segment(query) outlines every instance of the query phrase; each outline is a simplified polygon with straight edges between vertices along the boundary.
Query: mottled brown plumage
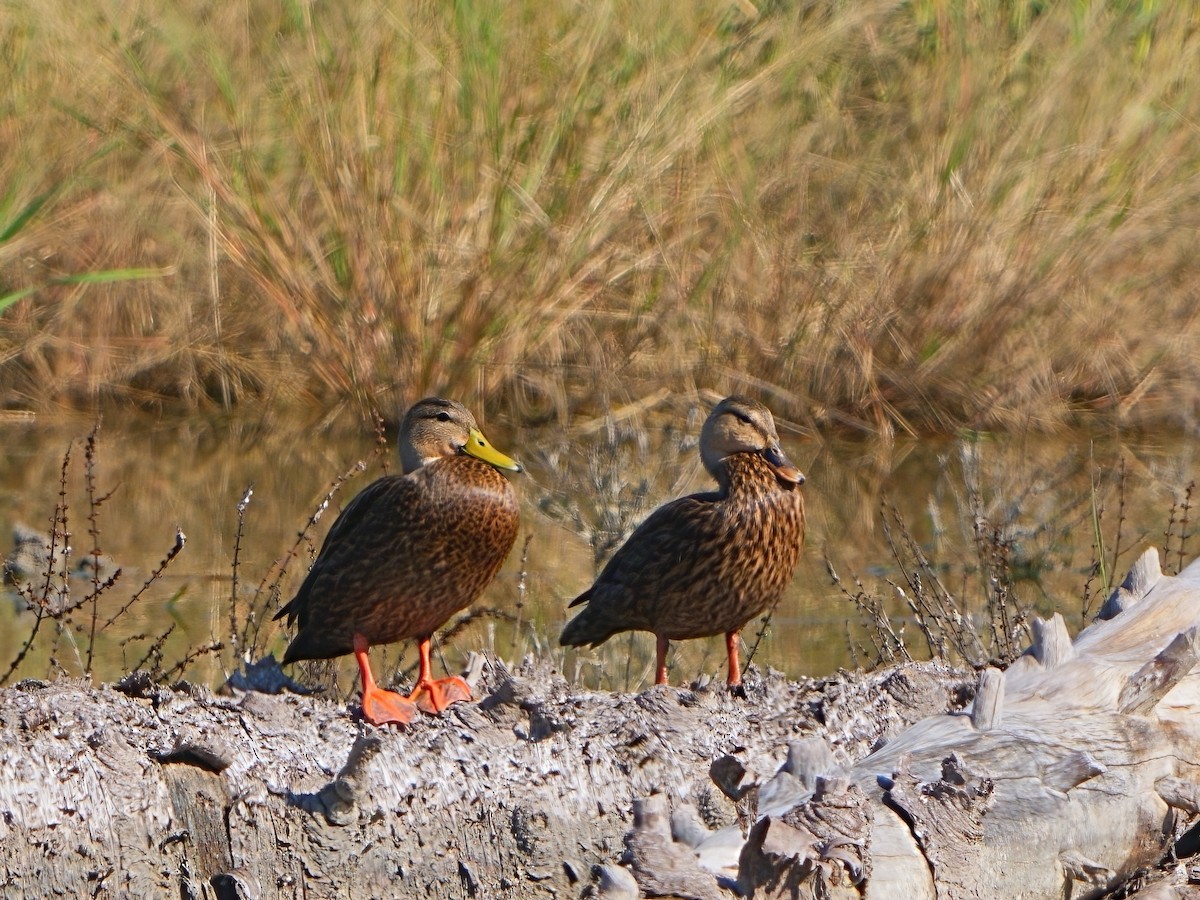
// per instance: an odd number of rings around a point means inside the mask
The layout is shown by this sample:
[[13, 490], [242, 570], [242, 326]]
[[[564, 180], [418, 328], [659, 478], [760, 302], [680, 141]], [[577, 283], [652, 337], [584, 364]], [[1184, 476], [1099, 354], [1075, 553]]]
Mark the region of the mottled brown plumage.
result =
[[[405, 474], [381, 477], [358, 494], [334, 523], [313, 566], [296, 595], [276, 616], [300, 625], [283, 661], [336, 657], [353, 651], [365, 667], [367, 646], [414, 638], [420, 642], [422, 666], [415, 696], [426, 690], [435, 711], [443, 705], [428, 671], [428, 641], [435, 630], [476, 598], [494, 577], [514, 543], [518, 528], [518, 507], [513, 490], [496, 466], [519, 471], [519, 465], [488, 446], [468, 409], [455, 402], [431, 398], [415, 404], [406, 415], [400, 431], [400, 451]], [[368, 668], [363, 668], [365, 714], [368, 693], [375, 689]], [[449, 700], [458, 699], [461, 689], [455, 687]]]
[[715, 407], [702, 429], [700, 449], [706, 468], [718, 482], [719, 490], [683, 497], [656, 509], [612, 557], [592, 586], [571, 603], [588, 606], [566, 626], [559, 641], [565, 645], [599, 644], [623, 630], [645, 630], [658, 638], [656, 682], [665, 683], [665, 657], [668, 641], [726, 634], [729, 657], [729, 684], [741, 683], [736, 641], [741, 627], [778, 601], [795, 572], [803, 542], [805, 520], [800, 473], [782, 453], [771, 413], [758, 402], [730, 396]]

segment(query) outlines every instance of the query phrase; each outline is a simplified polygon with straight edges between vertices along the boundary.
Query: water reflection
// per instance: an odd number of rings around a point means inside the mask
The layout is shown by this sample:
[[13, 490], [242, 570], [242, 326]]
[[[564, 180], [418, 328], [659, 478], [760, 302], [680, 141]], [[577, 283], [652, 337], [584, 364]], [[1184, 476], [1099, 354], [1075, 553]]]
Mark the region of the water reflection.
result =
[[[873, 646], [859, 612], [827, 575], [826, 557], [853, 593], [855, 581], [886, 602], [914, 653], [924, 651], [924, 640], [890, 584], [905, 585], [881, 524], [881, 503], [894, 507], [946, 587], [968, 610], [981, 608], [990, 586], [975, 545], [977, 527], [996, 527], [1009, 543], [1018, 600], [1042, 615], [1060, 609], [1074, 631], [1085, 613], [1085, 585], [1091, 612], [1098, 608], [1102, 576], [1090, 576], [1100, 538], [1105, 578], [1120, 577], [1139, 551], [1172, 535], [1164, 569], [1178, 570], [1192, 515], [1181, 505], [1194, 470], [1192, 443], [1182, 437], [1101, 435], [970, 437], [882, 445], [790, 436], [783, 429], [783, 443], [807, 476], [809, 531], [805, 558], [753, 660], [795, 674], [819, 674], [869, 661]], [[185, 677], [218, 684], [236, 661], [236, 645], [257, 631], [260, 647], [280, 653], [288, 636], [259, 615], [247, 633], [246, 615], [256, 594], [267, 616], [291, 596], [334, 514], [368, 481], [397, 464], [369, 432], [353, 423], [163, 420], [105, 414], [95, 466], [100, 551], [121, 567], [121, 577], [102, 597], [95, 617], [101, 625], [127, 604], [175, 544], [177, 527], [188, 536], [185, 549], [116, 622], [96, 636], [94, 671], [108, 681], [160, 654], [163, 669], [214, 641], [226, 649], [191, 661]], [[441, 647], [449, 665], [456, 667], [467, 650], [486, 649], [512, 661], [530, 653], [553, 654], [569, 677], [608, 688], [636, 688], [652, 680], [653, 638], [639, 634], [617, 637], [596, 651], [564, 652], [556, 644], [569, 600], [588, 584], [598, 566], [645, 514], [666, 499], [709, 486], [694, 446], [704, 409], [684, 407], [670, 415], [636, 415], [617, 423], [585, 422], [570, 433], [489, 420], [484, 426], [526, 463], [529, 475], [514, 480], [523, 503], [522, 537], [502, 573], [480, 604], [499, 613], [476, 616]], [[0, 421], [0, 539], [6, 551], [14, 525], [47, 530], [59, 495], [64, 451], [73, 448], [66, 485], [68, 529], [76, 562], [91, 551], [82, 441], [93, 423], [90, 419]], [[47, 620], [13, 678], [82, 671], [94, 613], [84, 604], [64, 629]], [[722, 672], [723, 643], [717, 638], [675, 646], [671, 681]], [[12, 592], [0, 608], [0, 673], [20, 653], [35, 617]], [[369, 464], [334, 496], [330, 509], [301, 541], [296, 538], [334, 481], [361, 459]], [[413, 647], [391, 649], [383, 663], [412, 663]], [[334, 664], [344, 685], [353, 684], [352, 662]], [[237, 507], [253, 484], [239, 541]], [[85, 596], [91, 575], [71, 583], [72, 598]], [[761, 628], [753, 621], [742, 634], [751, 646]], [[279, 564], [294, 547], [297, 554], [280, 577]], [[236, 590], [240, 601], [231, 623], [230, 599]]]

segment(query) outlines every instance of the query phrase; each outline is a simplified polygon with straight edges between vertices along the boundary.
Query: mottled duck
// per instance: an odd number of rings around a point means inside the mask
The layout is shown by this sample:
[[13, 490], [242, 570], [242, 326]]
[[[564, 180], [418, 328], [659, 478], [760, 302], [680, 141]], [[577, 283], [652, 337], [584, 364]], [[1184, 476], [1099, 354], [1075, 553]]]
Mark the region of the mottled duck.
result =
[[725, 634], [728, 658], [728, 685], [733, 688], [741, 684], [738, 644], [739, 632], [748, 621], [775, 605], [793, 576], [803, 544], [806, 517], [800, 486], [805, 478], [782, 452], [771, 412], [759, 402], [736, 396], [721, 400], [704, 423], [699, 447], [704, 467], [718, 482], [719, 490], [682, 497], [657, 508], [614, 554], [592, 586], [569, 605], [588, 604], [566, 627], [560, 638], [561, 645], [598, 645], [617, 633], [633, 630], [648, 631], [656, 635], [656, 684], [667, 683], [666, 657], [670, 641]]
[[[363, 717], [375, 725], [410, 722], [416, 708], [438, 713], [452, 702], [471, 699], [470, 689], [460, 677], [431, 678], [430, 639], [435, 630], [457, 612], [469, 605], [493, 579], [514, 543], [518, 528], [518, 508], [513, 489], [498, 469], [521, 471], [520, 465], [488, 444], [470, 412], [460, 403], [430, 397], [415, 404], [403, 418], [398, 442], [404, 474], [385, 476], [371, 483], [347, 505], [328, 533], [318, 557], [295, 597], [275, 615], [300, 626], [282, 662], [335, 657], [353, 652], [361, 672]], [[416, 637], [419, 650], [419, 673], [415, 690], [407, 697], [377, 687], [368, 660], [368, 647]]]

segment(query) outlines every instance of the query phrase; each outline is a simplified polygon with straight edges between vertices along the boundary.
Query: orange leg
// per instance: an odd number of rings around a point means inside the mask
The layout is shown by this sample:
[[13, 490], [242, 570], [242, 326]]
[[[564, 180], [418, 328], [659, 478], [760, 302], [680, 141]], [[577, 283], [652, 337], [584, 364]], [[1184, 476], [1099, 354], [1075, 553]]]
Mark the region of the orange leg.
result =
[[451, 676], [435, 681], [431, 676], [430, 649], [430, 637], [419, 638], [419, 673], [417, 683], [408, 700], [413, 702], [423, 711], [430, 713], [439, 713], [455, 702], [472, 700], [472, 696], [469, 686], [461, 677]]
[[661, 636], [657, 636], [656, 651], [656, 685], [664, 685], [668, 683], [666, 658], [669, 647], [669, 642], [667, 638]]
[[354, 655], [359, 667], [362, 679], [362, 706], [364, 719], [374, 725], [395, 724], [408, 724], [413, 719], [417, 706], [400, 694], [379, 688], [376, 684], [370, 669], [368, 654], [369, 644], [365, 637], [356, 633], [354, 637]]
[[730, 688], [735, 688], [741, 684], [741, 674], [739, 662], [739, 631], [731, 631], [726, 633], [726, 641], [728, 660], [728, 679], [727, 683]]

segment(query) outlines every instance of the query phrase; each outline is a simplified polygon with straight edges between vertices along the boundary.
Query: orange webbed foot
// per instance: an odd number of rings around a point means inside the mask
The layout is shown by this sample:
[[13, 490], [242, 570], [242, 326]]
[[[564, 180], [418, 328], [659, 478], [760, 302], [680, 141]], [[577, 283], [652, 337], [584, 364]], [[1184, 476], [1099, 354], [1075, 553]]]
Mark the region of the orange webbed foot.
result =
[[408, 698], [419, 708], [426, 713], [437, 714], [443, 711], [452, 703], [473, 700], [472, 694], [469, 686], [461, 677], [450, 676], [435, 681], [419, 682]]
[[363, 693], [362, 704], [363, 718], [372, 725], [405, 725], [410, 723], [416, 714], [417, 705], [400, 694], [378, 688], [374, 688]]

